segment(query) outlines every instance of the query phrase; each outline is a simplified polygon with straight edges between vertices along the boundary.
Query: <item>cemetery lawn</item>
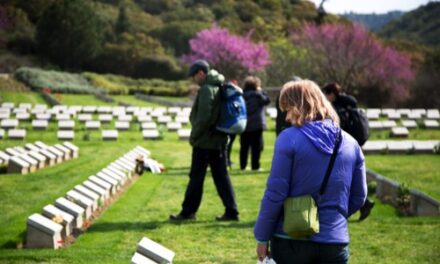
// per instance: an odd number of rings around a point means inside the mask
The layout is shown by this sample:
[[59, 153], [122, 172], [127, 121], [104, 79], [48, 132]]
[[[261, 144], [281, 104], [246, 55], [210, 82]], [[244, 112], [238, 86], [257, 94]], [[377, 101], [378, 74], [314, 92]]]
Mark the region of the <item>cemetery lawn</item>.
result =
[[83, 105], [108, 106], [116, 106], [118, 102], [107, 102], [100, 100], [93, 95], [87, 94], [60, 94], [59, 96], [55, 95], [55, 98], [59, 100], [62, 104], [67, 105]]
[[424, 126], [420, 123], [418, 124], [419, 128], [415, 129], [409, 129], [409, 134], [407, 138], [402, 138], [390, 137], [391, 131], [392, 130], [380, 131], [371, 131], [370, 129], [370, 135], [369, 140], [424, 140], [439, 140], [440, 138], [440, 129], [425, 129], [420, 127]]
[[[209, 172], [205, 182], [204, 197], [195, 222], [173, 223], [168, 221], [169, 213], [178, 213], [184, 195], [191, 154], [191, 148], [187, 142], [178, 140], [175, 133], [166, 133], [163, 141], [143, 141], [141, 133], [135, 128], [128, 131], [121, 132], [117, 142], [101, 142], [98, 132], [94, 131], [90, 141], [82, 141], [82, 131], [78, 131], [74, 143], [80, 147], [80, 158], [26, 175], [0, 175], [0, 263], [128, 263], [136, 249], [137, 243], [145, 236], [160, 243], [176, 252], [175, 263], [256, 263], [255, 242], [252, 232], [267, 178], [273, 151], [274, 133], [268, 130], [265, 134], [265, 148], [261, 159], [263, 172], [238, 171], [239, 138], [235, 140], [232, 157], [235, 163], [231, 172], [231, 179], [234, 186], [240, 213], [240, 222], [219, 223], [214, 220], [215, 216], [224, 212]], [[138, 144], [150, 150], [154, 158], [166, 165], [167, 171], [160, 175], [145, 173], [80, 236], [74, 244], [67, 248], [56, 250], [41, 249], [37, 250], [16, 249], [22, 245], [28, 216], [41, 211], [44, 206], [53, 202], [72, 188]], [[437, 263], [440, 258], [439, 244], [440, 238], [440, 217], [399, 217], [394, 208], [377, 201], [370, 217], [361, 223], [356, 221], [358, 215], [354, 215], [349, 222], [351, 239], [350, 252], [350, 263]], [[431, 183], [434, 189], [438, 186], [439, 166], [439, 156], [367, 156], [367, 166], [389, 178], [403, 171], [415, 171], [408, 177], [417, 182], [437, 178], [437, 182]], [[52, 133], [28, 131], [27, 143], [38, 139], [50, 144], [57, 142]], [[24, 143], [15, 141], [2, 140], [0, 149]]]
[[390, 179], [392, 179], [400, 183], [404, 183], [411, 188], [417, 189], [431, 196], [437, 200], [440, 200], [440, 155], [368, 155], [366, 158], [366, 163], [368, 168]]
[[39, 93], [31, 92], [16, 92], [4, 91], [0, 91], [0, 96], [1, 100], [0, 101], [7, 102], [12, 102], [16, 104], [17, 105], [20, 103], [30, 103], [35, 105], [36, 104], [45, 104], [45, 102], [41, 95]]

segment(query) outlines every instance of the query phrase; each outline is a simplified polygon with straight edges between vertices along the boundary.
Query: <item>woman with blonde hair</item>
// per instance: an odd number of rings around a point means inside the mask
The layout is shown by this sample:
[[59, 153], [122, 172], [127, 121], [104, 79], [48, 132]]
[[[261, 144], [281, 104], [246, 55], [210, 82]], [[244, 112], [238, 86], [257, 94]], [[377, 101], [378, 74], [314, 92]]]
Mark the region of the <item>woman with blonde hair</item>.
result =
[[[367, 193], [364, 157], [358, 144], [351, 136], [340, 129], [338, 116], [319, 88], [314, 82], [307, 80], [289, 82], [284, 85], [279, 100], [281, 109], [287, 113], [286, 120], [293, 125], [281, 132], [276, 141], [271, 171], [268, 179], [259, 214], [254, 230], [254, 234], [257, 241], [257, 256], [262, 261], [269, 253], [269, 240], [272, 257], [277, 264], [290, 263], [347, 263], [349, 254], [348, 249], [349, 239], [347, 223], [347, 219], [364, 204]], [[319, 224], [319, 232], [304, 239], [299, 240], [290, 237], [283, 231], [283, 204], [287, 197], [297, 197], [310, 194], [316, 202], [318, 208]], [[327, 185], [324, 193], [320, 196], [320, 189], [339, 134], [341, 135], [339, 148], [337, 148], [333, 169], [329, 175]]]

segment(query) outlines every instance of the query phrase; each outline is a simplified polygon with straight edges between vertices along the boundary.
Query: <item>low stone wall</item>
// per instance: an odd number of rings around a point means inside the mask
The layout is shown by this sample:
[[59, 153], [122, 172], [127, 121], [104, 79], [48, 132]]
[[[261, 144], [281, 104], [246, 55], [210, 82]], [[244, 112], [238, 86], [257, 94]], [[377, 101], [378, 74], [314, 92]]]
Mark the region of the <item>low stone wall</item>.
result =
[[[393, 206], [397, 208], [398, 206], [398, 198], [399, 188], [401, 184], [376, 173], [370, 170], [367, 170], [367, 181], [372, 181], [376, 182], [376, 195], [380, 200]], [[422, 216], [440, 216], [440, 202], [429, 196], [417, 190], [410, 189], [410, 203], [409, 212], [411, 215]]]

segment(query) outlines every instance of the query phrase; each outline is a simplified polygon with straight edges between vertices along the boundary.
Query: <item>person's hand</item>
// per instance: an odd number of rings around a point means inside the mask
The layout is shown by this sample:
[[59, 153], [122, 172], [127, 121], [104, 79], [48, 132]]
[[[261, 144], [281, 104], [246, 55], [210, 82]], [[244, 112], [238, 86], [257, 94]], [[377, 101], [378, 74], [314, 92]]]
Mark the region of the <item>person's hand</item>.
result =
[[269, 252], [268, 251], [268, 245], [266, 242], [265, 244], [261, 243], [257, 243], [257, 247], [256, 251], [258, 259], [261, 261], [263, 261], [265, 259]]

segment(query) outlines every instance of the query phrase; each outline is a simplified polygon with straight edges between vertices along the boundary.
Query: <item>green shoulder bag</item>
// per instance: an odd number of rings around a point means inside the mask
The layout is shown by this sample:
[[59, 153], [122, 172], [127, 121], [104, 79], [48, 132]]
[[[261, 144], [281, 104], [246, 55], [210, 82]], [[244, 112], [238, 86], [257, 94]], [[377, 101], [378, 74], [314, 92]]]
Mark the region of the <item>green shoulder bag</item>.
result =
[[[283, 228], [284, 232], [292, 238], [299, 239], [304, 239], [311, 235], [319, 233], [319, 219], [317, 203], [311, 195], [302, 195], [304, 196], [292, 197], [288, 197], [284, 202], [284, 217]], [[335, 160], [341, 140], [341, 130], [339, 130], [336, 140], [332, 155], [329, 162], [323, 182], [321, 185], [320, 192], [318, 197], [321, 197], [325, 191]]]

